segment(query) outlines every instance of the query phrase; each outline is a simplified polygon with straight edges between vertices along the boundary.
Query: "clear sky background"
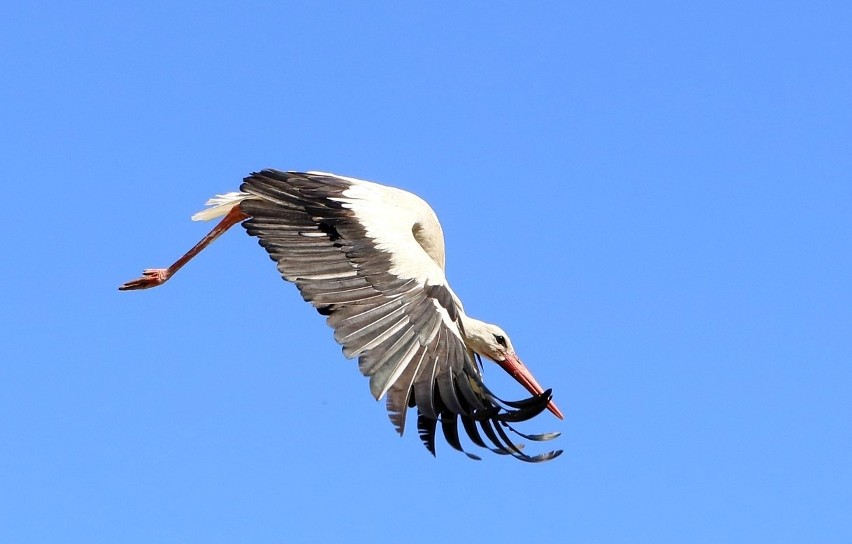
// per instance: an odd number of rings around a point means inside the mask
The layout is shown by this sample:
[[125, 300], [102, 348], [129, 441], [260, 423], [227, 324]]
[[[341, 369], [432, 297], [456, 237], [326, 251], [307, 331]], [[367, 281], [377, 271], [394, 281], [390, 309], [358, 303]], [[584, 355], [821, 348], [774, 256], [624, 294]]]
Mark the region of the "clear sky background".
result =
[[[0, 351], [0, 543], [343, 542], [851, 542], [852, 530], [852, 6], [849, 2], [632, 2], [468, 3], [305, 3], [7, 2], [0, 10], [0, 153], [5, 184]], [[412, 430], [400, 440], [353, 362], [345, 360], [325, 323], [278, 274], [263, 250], [239, 228], [230, 232], [161, 289], [123, 294], [115, 288], [147, 267], [167, 266], [209, 229], [188, 219], [213, 194], [236, 189], [245, 174], [265, 167], [326, 170], [412, 189], [434, 205], [448, 238], [448, 276], [470, 314], [505, 327], [522, 356], [567, 414], [563, 423], [546, 413], [522, 428], [529, 432], [562, 431], [560, 459], [534, 466], [491, 455], [473, 463], [441, 442], [433, 459]], [[486, 378], [507, 397], [521, 397], [522, 390], [491, 365]]]

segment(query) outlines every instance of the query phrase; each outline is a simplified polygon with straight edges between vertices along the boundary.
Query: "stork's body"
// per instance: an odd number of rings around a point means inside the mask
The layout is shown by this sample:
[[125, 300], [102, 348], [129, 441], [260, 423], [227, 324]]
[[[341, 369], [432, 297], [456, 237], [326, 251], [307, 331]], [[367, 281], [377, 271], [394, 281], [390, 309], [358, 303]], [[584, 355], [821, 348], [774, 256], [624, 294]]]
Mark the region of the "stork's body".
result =
[[[209, 200], [210, 207], [192, 217], [197, 221], [224, 217], [211, 233], [168, 269], [147, 270], [141, 278], [122, 285], [121, 290], [142, 289], [162, 284], [192, 257], [230, 227], [241, 221], [250, 235], [257, 236], [285, 279], [296, 284], [305, 300], [326, 316], [347, 358], [358, 357], [361, 372], [370, 378], [371, 393], [378, 399], [386, 396], [391, 420], [402, 435], [407, 407], [418, 407], [418, 430], [427, 448], [434, 453], [434, 436], [439, 420], [448, 443], [463, 452], [458, 435], [459, 419], [473, 443], [488, 448], [478, 432], [480, 428], [497, 453], [507, 453], [526, 461], [540, 461], [555, 457], [560, 451], [527, 457], [507, 436], [508, 422], [527, 420], [547, 408], [561, 419], [562, 414], [518, 358], [506, 334], [500, 328], [469, 317], [446, 281], [444, 239], [436, 214], [422, 199], [406, 191], [361, 180], [317, 172], [300, 173], [265, 170], [245, 179], [240, 191]], [[525, 401], [511, 403], [499, 400], [484, 386], [477, 354], [496, 361], [535, 396]], [[520, 435], [533, 440], [552, 439], [556, 434]]]

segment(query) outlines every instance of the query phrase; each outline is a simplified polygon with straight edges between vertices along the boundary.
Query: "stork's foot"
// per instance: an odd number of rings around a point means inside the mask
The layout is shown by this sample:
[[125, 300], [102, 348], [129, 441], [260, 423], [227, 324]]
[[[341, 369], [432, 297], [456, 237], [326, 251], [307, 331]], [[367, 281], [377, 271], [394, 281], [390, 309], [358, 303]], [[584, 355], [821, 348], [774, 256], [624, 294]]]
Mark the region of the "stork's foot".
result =
[[165, 283], [171, 275], [168, 269], [145, 269], [141, 277], [127, 282], [120, 286], [118, 290], [134, 290], [145, 289], [155, 287]]

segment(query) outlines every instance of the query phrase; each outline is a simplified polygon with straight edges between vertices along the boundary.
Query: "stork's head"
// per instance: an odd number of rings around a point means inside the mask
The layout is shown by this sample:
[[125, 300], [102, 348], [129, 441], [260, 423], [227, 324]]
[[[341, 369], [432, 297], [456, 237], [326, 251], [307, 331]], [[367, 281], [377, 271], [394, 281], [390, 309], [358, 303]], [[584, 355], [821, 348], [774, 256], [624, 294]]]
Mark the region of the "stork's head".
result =
[[[473, 351], [494, 361], [500, 366], [531, 393], [537, 395], [543, 393], [543, 389], [532, 374], [522, 362], [516, 354], [511, 341], [506, 332], [498, 326], [470, 318], [465, 315], [464, 330], [467, 344]], [[563, 415], [557, 406], [551, 401], [546, 408], [562, 420]]]

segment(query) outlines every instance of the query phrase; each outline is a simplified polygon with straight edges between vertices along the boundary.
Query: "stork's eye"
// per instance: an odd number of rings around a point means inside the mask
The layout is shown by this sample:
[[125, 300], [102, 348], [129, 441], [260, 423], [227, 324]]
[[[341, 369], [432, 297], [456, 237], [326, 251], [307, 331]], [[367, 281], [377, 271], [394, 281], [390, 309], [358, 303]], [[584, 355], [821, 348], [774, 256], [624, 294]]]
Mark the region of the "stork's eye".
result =
[[499, 344], [504, 347], [507, 347], [507, 345], [505, 337], [501, 335], [496, 335], [495, 333], [494, 337], [498, 344]]

